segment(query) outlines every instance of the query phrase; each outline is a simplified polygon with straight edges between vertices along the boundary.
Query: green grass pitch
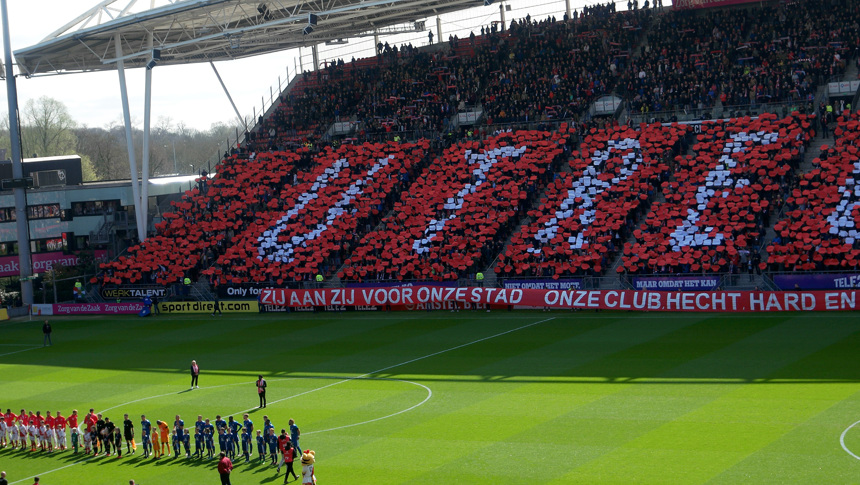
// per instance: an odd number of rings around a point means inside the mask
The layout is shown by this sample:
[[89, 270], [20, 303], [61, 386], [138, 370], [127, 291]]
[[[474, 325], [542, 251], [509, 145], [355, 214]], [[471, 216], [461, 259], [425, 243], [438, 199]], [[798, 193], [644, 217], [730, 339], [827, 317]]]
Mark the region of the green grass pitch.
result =
[[[53, 318], [54, 345], [43, 349], [40, 321], [0, 323], [0, 408], [86, 413], [90, 406], [119, 422], [127, 411], [137, 422], [140, 415], [170, 421], [177, 412], [190, 424], [198, 416], [235, 415], [258, 404], [253, 380], [262, 373], [269, 381], [269, 407], [251, 413], [258, 427], [267, 413], [279, 430], [293, 417], [302, 429], [301, 446], [316, 450], [319, 484], [678, 483], [851, 483], [860, 475], [860, 450], [860, 425], [844, 431], [860, 419], [860, 319], [856, 313], [752, 315], [559, 312], [461, 312], [273, 314], [212, 318], [208, 316]], [[90, 459], [69, 452], [37, 453], [0, 449], [0, 469], [7, 471], [10, 483], [30, 485], [38, 474], [42, 484], [125, 484], [132, 478], [143, 484], [218, 484], [214, 461], [101, 457]], [[284, 482], [271, 466], [238, 462], [231, 479], [234, 484], [275, 484]], [[200, 390], [189, 391], [188, 365], [193, 358], [201, 365]]]

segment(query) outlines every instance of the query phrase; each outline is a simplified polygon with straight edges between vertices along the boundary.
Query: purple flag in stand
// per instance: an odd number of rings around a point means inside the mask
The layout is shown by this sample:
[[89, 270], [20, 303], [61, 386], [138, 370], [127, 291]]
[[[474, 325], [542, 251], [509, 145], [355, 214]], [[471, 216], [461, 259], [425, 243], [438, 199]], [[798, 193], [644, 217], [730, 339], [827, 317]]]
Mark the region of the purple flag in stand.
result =
[[855, 289], [860, 288], [860, 274], [854, 273], [832, 273], [830, 274], [783, 274], [775, 275], [773, 279], [776, 285], [783, 290], [791, 290], [795, 289], [795, 285], [802, 290], [831, 289]]
[[663, 291], [690, 291], [713, 290], [719, 286], [720, 276], [692, 276], [658, 277], [654, 277], [633, 277], [632, 280], [633, 285], [636, 290]]

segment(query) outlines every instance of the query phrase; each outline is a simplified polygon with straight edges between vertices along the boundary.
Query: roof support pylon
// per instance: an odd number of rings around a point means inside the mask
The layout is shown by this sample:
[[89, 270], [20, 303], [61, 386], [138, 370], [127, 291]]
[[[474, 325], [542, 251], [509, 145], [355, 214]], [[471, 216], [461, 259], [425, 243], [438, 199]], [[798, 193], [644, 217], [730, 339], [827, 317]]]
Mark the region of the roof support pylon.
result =
[[[129, 160], [131, 185], [134, 202], [138, 237], [139, 241], [142, 242], [146, 239], [146, 226], [145, 222], [141, 217], [143, 213], [141, 206], [139, 179], [134, 147], [126, 81], [124, 67], [124, 61], [120, 60], [117, 63], [117, 70], [119, 78], [123, 115]], [[117, 32], [114, 37], [116, 56], [122, 59], [121, 35]]]

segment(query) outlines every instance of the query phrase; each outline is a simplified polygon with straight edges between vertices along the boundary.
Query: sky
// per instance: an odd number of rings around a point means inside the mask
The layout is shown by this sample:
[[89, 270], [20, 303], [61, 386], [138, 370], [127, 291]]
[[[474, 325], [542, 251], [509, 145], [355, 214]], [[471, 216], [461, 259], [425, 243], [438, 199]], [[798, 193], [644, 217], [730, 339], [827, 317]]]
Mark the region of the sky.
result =
[[[151, 116], [154, 124], [161, 118], [169, 118], [174, 125], [181, 123], [199, 130], [205, 130], [218, 121], [238, 124], [235, 114], [214, 73], [208, 63], [200, 64], [156, 67], [153, 72]], [[47, 96], [63, 101], [78, 124], [93, 127], [104, 127], [123, 120], [117, 71], [102, 72], [17, 79], [19, 104], [22, 109], [27, 100]], [[242, 116], [251, 116], [254, 109], [259, 114], [263, 96], [268, 101], [271, 88], [277, 97], [278, 77], [284, 83], [296, 73], [299, 63], [298, 49], [245, 59], [215, 63]], [[45, 37], [96, 4], [98, 0], [8, 0], [12, 51], [38, 44]], [[443, 16], [443, 38], [454, 32], [461, 38], [467, 37], [472, 28], [479, 35], [480, 27], [500, 18], [498, 2], [486, 7], [476, 0], [478, 7]], [[560, 21], [565, 9], [564, 0], [507, 0], [513, 11], [506, 13], [506, 21], [523, 17], [529, 12], [534, 18], [554, 13]], [[352, 40], [346, 46], [320, 46], [320, 61], [342, 57], [346, 62], [353, 56], [360, 58], [372, 55], [373, 37]], [[126, 69], [132, 122], [140, 127], [143, 119], [144, 69]], [[381, 41], [399, 45], [406, 42], [418, 46], [427, 44], [427, 32], [381, 37]], [[311, 48], [303, 48], [301, 60], [304, 70], [310, 70], [311, 62]], [[596, 1], [571, 0], [571, 9]], [[0, 112], [7, 113], [4, 81]], [[426, 21], [426, 27], [436, 29], [435, 17]], [[163, 5], [165, 0], [157, 0], [155, 5]], [[117, 5], [125, 3], [129, 0], [118, 0]]]

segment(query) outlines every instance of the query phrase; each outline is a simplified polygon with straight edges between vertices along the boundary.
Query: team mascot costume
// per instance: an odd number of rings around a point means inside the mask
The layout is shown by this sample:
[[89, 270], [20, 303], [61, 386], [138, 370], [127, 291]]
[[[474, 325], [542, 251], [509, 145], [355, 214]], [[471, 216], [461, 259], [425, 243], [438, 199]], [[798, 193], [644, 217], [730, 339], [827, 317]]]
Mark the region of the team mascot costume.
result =
[[316, 479], [314, 474], [315, 454], [314, 450], [305, 450], [302, 455], [302, 485], [316, 485]]

